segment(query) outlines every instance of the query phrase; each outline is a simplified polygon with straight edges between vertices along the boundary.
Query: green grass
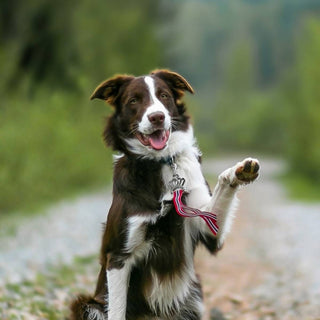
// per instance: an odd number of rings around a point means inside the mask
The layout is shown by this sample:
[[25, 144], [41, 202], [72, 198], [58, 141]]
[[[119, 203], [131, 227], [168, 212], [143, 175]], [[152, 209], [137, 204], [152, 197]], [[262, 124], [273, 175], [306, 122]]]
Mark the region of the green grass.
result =
[[320, 202], [320, 181], [316, 182], [311, 180], [304, 176], [293, 173], [287, 173], [279, 178], [285, 186], [288, 193], [288, 196], [292, 199], [307, 202]]
[[82, 94], [71, 94], [63, 92], [42, 91], [29, 98], [25, 93], [10, 99], [4, 99], [4, 103], [0, 110], [0, 179], [1, 183], [0, 204], [0, 215], [17, 211], [31, 212], [42, 206], [61, 198], [69, 197], [80, 192], [101, 187], [110, 183], [112, 164], [111, 153], [103, 144], [101, 134], [104, 124], [104, 116], [108, 114], [108, 108], [103, 105], [90, 102], [87, 96]]
[[66, 319], [69, 314], [69, 306], [72, 299], [81, 292], [89, 294], [94, 292], [96, 279], [99, 269], [98, 257], [94, 256], [88, 256], [83, 258], [75, 258], [72, 265], [56, 267], [51, 267], [46, 273], [38, 274], [35, 280], [14, 284], [6, 284], [2, 289], [0, 286], [0, 318], [5, 320], [32, 319], [38, 320], [39, 319], [57, 320]]

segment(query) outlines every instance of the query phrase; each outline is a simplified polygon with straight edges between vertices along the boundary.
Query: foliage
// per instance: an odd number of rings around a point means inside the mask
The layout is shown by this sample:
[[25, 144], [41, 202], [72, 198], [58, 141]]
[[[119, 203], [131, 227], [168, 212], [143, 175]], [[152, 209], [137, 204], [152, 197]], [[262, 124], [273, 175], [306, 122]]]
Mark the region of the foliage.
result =
[[288, 196], [293, 199], [306, 202], [319, 202], [320, 188], [320, 183], [313, 178], [309, 179], [311, 178], [299, 172], [294, 172], [291, 168], [290, 172], [286, 172], [279, 177], [281, 182], [285, 185], [286, 189], [288, 192]]
[[241, 42], [250, 47], [252, 57], [251, 66], [254, 72], [255, 84], [261, 87], [273, 86], [281, 76], [283, 71], [293, 63], [295, 57], [294, 40], [297, 31], [301, 26], [301, 19], [307, 12], [316, 12], [320, 7], [319, 0], [273, 0], [263, 1], [236, 0], [222, 1], [218, 0], [202, 1], [181, 1], [175, 0], [176, 11], [173, 19], [163, 27], [162, 35], [166, 41], [170, 40], [170, 49], [164, 52], [167, 61], [177, 69], [191, 79], [196, 89], [206, 91], [210, 90], [213, 98], [217, 88], [224, 86], [223, 80], [225, 73], [228, 68], [233, 51]]
[[296, 63], [296, 40], [309, 12], [313, 12], [320, 8], [320, 3], [313, 0], [301, 1], [280, 0], [262, 1], [214, 1], [176, 1], [179, 8], [174, 21], [165, 27], [165, 35], [171, 39], [173, 46], [167, 53], [167, 59], [190, 80], [198, 93], [196, 105], [200, 107], [194, 109], [197, 135], [201, 137], [201, 142], [207, 151], [224, 152], [243, 150], [286, 155], [286, 121], [290, 121], [286, 114], [280, 92], [283, 75]]
[[317, 67], [320, 54], [320, 23], [318, 19], [311, 18], [306, 20], [306, 24], [297, 40], [297, 53], [296, 62], [287, 74], [280, 92], [281, 96], [286, 112], [287, 143], [286, 145], [287, 155], [291, 168], [292, 173], [296, 176], [306, 177], [315, 184], [320, 182], [320, 107], [320, 92], [319, 88], [320, 78], [320, 71]]
[[24, 1], [20, 0], [10, 1], [4, 0], [0, 6], [0, 68], [3, 72], [0, 81], [0, 93], [2, 97], [0, 112], [0, 180], [3, 187], [0, 194], [0, 214], [15, 210], [27, 210], [39, 205], [76, 192], [109, 183], [112, 164], [110, 150], [106, 151], [100, 138], [104, 123], [103, 117], [109, 113], [102, 102], [89, 102], [89, 97], [95, 86], [107, 77], [120, 72], [141, 74], [157, 67], [159, 63], [158, 41], [153, 31], [157, 13], [157, 5], [145, 0], [134, 2], [120, 0], [115, 2], [98, 0], [68, 1], [44, 2], [40, 0]]
[[124, 72], [129, 73], [145, 73], [158, 64], [159, 54], [158, 43], [153, 32], [154, 28], [153, 21], [156, 20], [157, 5], [145, 0], [134, 2], [122, 0], [116, 2], [99, 0], [92, 1], [86, 0], [65, 2], [60, 0], [52, 2], [36, 0], [26, 2], [21, 0], [10, 1], [3, 0], [0, 7], [0, 31], [1, 37], [0, 48], [1, 56], [0, 65], [5, 75], [1, 88], [7, 90], [16, 90], [18, 85], [26, 78], [31, 80], [31, 87], [41, 84], [64, 88], [73, 90], [77, 88], [88, 90], [88, 85], [100, 81], [114, 73]]
[[252, 55], [249, 49], [251, 47], [242, 43], [238, 47], [233, 50], [233, 57], [231, 57], [229, 65], [225, 75], [224, 85], [222, 89], [217, 92], [216, 106], [212, 108], [211, 117], [214, 122], [214, 135], [216, 139], [217, 148], [221, 150], [232, 150], [237, 151], [241, 150], [267, 152], [276, 152], [280, 153], [284, 142], [284, 130], [282, 125], [284, 116], [283, 111], [279, 106], [277, 96], [269, 89], [259, 90], [254, 87], [254, 77], [252, 61]]
[[[320, 133], [319, 84], [320, 76], [317, 59], [320, 53], [319, 11], [320, 5], [318, 1], [310, 0], [304, 1], [273, 0], [269, 1], [201, 1], [178, 2], [179, 10], [173, 23], [175, 27], [167, 26], [167, 36], [175, 41], [173, 46], [166, 56], [179, 70], [183, 70], [199, 93], [194, 101], [195, 129], [206, 152], [227, 152], [244, 151], [252, 153], [259, 152], [285, 157], [289, 163], [292, 185], [301, 187], [301, 192], [307, 189], [307, 180], [312, 190], [320, 180]], [[186, 37], [178, 37], [183, 33]]]
[[33, 206], [38, 202], [43, 203], [87, 188], [99, 186], [109, 181], [111, 165], [110, 152], [105, 150], [99, 137], [102, 130], [102, 116], [108, 114], [100, 102], [88, 103], [89, 94], [99, 82], [116, 73], [143, 74], [155, 68], [166, 66], [183, 74], [196, 89], [197, 94], [188, 100], [189, 109], [195, 119], [195, 128], [201, 148], [206, 152], [255, 151], [285, 156], [289, 160], [292, 170], [316, 182], [320, 179], [319, 166], [319, 94], [317, 88], [320, 73], [316, 67], [319, 54], [319, 13], [320, 4], [317, 0], [223, 1], [189, 1], [149, 0], [127, 1], [83, 0], [79, 1], [5, 0], [0, 2], [0, 92], [1, 96], [0, 117], [0, 182], [5, 186], [0, 193], [0, 213]]
[[12, 99], [1, 109], [0, 126], [0, 164], [0, 178], [5, 187], [0, 194], [1, 210], [5, 212], [15, 209], [31, 209], [30, 205], [43, 203], [86, 188], [102, 185], [108, 183], [111, 170], [111, 155], [105, 149], [100, 138], [102, 127], [104, 110], [93, 106], [86, 106], [87, 97], [76, 95], [67, 95], [61, 91], [53, 93], [42, 91], [36, 95], [35, 102], [26, 100], [22, 103], [20, 99]]

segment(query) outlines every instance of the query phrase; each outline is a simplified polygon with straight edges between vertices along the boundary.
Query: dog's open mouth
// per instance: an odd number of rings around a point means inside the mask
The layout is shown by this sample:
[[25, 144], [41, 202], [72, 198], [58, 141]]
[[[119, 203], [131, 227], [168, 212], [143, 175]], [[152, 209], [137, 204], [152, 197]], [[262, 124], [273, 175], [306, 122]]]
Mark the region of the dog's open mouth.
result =
[[146, 146], [150, 146], [154, 149], [157, 150], [161, 150], [165, 148], [170, 135], [170, 130], [169, 130], [159, 129], [161, 130], [157, 130], [150, 134], [144, 134], [139, 132], [135, 135], [141, 143]]

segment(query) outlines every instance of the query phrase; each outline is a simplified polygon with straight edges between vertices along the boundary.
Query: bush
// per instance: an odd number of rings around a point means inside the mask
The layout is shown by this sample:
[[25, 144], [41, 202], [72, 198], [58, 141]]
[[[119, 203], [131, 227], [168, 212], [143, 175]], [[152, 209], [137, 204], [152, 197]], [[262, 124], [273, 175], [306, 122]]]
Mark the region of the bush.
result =
[[298, 38], [297, 43], [297, 51], [296, 62], [289, 72], [281, 90], [281, 94], [286, 114], [287, 144], [286, 143], [287, 156], [291, 169], [295, 174], [299, 173], [314, 182], [320, 182], [320, 107], [320, 92], [319, 88], [320, 78], [320, 69], [317, 67], [320, 54], [320, 23], [318, 19], [307, 19], [303, 31]]
[[0, 196], [0, 213], [12, 210], [25, 209], [36, 204], [41, 204], [90, 187], [108, 184], [112, 167], [111, 152], [104, 148], [101, 137], [103, 125], [103, 114], [107, 113], [105, 108], [92, 105], [87, 97], [59, 92], [52, 93], [45, 90], [36, 94], [36, 98], [32, 100], [19, 96], [9, 100], [0, 111], [0, 179], [3, 186]]

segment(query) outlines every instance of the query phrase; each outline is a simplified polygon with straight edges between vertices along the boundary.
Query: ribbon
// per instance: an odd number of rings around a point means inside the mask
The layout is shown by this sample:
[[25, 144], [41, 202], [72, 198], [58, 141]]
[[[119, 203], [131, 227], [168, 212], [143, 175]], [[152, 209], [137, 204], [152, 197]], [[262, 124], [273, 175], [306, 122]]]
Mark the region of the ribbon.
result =
[[178, 214], [183, 217], [194, 217], [198, 216], [202, 218], [206, 223], [215, 237], [219, 230], [217, 222], [217, 218], [216, 214], [189, 207], [183, 204], [182, 200], [182, 196], [184, 192], [185, 179], [180, 177], [177, 173], [177, 165], [175, 162], [175, 157], [170, 157], [168, 163], [171, 167], [174, 173], [172, 179], [169, 183], [169, 186], [173, 195], [173, 201], [175, 209]]
[[216, 236], [218, 232], [219, 228], [217, 224], [217, 218], [216, 214], [199, 210], [199, 209], [192, 208], [187, 206], [182, 203], [182, 196], [184, 191], [182, 188], [178, 188], [174, 190], [173, 191], [173, 201], [176, 212], [181, 216], [186, 217], [193, 217], [200, 216], [207, 224], [212, 233]]

